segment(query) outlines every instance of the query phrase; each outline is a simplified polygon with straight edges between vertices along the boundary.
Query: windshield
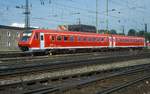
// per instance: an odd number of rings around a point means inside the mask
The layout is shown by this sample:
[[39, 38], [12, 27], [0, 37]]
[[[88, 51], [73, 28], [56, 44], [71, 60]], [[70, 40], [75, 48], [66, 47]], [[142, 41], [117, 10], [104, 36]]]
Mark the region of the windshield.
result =
[[21, 41], [28, 41], [28, 40], [31, 36], [32, 35], [32, 31], [26, 31], [24, 32], [23, 32], [22, 36]]

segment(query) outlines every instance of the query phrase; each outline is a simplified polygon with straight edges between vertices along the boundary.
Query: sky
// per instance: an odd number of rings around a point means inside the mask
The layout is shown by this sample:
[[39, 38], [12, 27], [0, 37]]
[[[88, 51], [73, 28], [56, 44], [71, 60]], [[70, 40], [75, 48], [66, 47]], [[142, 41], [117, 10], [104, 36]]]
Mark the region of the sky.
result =
[[[30, 6], [31, 15], [30, 16], [30, 25], [34, 27], [46, 28], [53, 29], [57, 28], [58, 25], [77, 24], [78, 24], [80, 19], [81, 24], [94, 25], [95, 27], [96, 23], [96, 0], [33, 0], [29, 0]], [[107, 23], [107, 19], [108, 19], [108, 23], [109, 29], [114, 29], [118, 31], [119, 33], [122, 32], [124, 26], [126, 32], [132, 28], [138, 30], [136, 31], [143, 30], [144, 30], [144, 24], [148, 24], [148, 28], [150, 24], [150, 10], [149, 3], [150, 5], [150, 0], [108, 0], [108, 8], [109, 12], [108, 13], [108, 18], [107, 16], [107, 11], [106, 13], [107, 7], [107, 0], [97, 0], [99, 2], [97, 3], [98, 7], [97, 9], [98, 15], [98, 20], [97, 18], [98, 24], [98, 29], [106, 29]], [[0, 25], [18, 26], [23, 27], [24, 23], [25, 15], [23, 14], [24, 10], [25, 0], [0, 0]], [[16, 6], [18, 6], [21, 8], [16, 8]], [[150, 28], [147, 29], [150, 30]]]

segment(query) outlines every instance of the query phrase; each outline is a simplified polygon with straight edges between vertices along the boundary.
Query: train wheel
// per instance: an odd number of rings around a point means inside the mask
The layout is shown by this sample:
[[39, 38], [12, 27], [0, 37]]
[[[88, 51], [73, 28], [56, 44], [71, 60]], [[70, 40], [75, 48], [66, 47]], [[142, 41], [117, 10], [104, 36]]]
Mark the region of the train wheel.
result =
[[53, 53], [54, 52], [50, 51], [48, 53], [49, 56], [53, 55]]
[[20, 51], [26, 52], [24, 51], [29, 51], [29, 48], [25, 46], [21, 47], [18, 47], [22, 50]]

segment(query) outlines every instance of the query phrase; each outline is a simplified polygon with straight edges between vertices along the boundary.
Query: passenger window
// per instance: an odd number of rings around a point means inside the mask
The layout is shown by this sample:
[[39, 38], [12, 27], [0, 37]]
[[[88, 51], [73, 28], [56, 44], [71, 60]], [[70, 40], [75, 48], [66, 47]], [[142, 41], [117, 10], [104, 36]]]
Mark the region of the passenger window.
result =
[[81, 37], [79, 35], [78, 40], [79, 41], [81, 41]]
[[97, 39], [94, 37], [93, 36], [92, 41], [95, 41]]
[[101, 41], [100, 40], [100, 38], [97, 38], [97, 42]]
[[102, 36], [101, 41], [104, 41], [104, 38]]
[[73, 42], [74, 41], [74, 37], [72, 36], [70, 36], [70, 41]]
[[[105, 36], [105, 41], [108, 42], [110, 40], [106, 37]], [[112, 40], [115, 41], [115, 39]]]
[[68, 37], [66, 36], [64, 36], [64, 41], [67, 41], [68, 39]]
[[85, 38], [84, 36], [83, 41], [86, 41], [86, 37]]
[[88, 38], [88, 41], [91, 41], [91, 38]]
[[60, 41], [62, 40], [62, 37], [61, 36], [57, 36], [57, 40]]
[[55, 39], [54, 35], [53, 37], [52, 35], [51, 40], [54, 41]]

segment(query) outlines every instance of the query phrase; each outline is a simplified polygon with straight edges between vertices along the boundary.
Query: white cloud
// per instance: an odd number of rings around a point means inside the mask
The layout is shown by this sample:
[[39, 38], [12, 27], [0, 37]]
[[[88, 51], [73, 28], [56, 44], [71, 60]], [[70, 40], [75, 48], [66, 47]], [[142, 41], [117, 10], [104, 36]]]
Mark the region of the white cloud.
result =
[[[13, 23], [9, 26], [18, 27], [24, 28], [25, 26], [25, 24], [23, 23]], [[37, 26], [30, 26], [33, 28], [40, 28]]]
[[25, 27], [25, 24], [23, 23], [12, 23], [11, 26], [16, 27], [23, 27], [21, 28]]

